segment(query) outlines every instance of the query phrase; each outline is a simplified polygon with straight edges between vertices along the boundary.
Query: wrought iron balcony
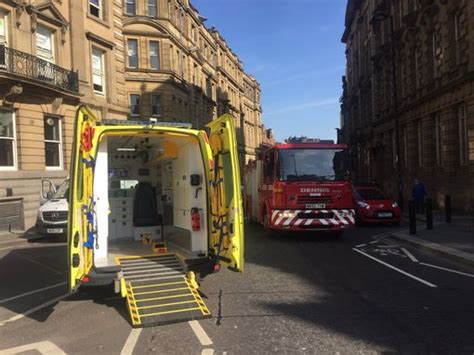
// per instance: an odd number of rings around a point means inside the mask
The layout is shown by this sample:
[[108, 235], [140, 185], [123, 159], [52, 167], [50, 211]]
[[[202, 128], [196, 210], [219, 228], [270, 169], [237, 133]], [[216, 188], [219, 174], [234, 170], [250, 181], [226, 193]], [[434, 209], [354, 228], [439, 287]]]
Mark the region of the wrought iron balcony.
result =
[[0, 44], [0, 73], [5, 72], [12, 75], [40, 82], [48, 86], [52, 86], [56, 89], [63, 91], [71, 92], [77, 94], [79, 91], [79, 84], [77, 71], [68, 70], [30, 54]]

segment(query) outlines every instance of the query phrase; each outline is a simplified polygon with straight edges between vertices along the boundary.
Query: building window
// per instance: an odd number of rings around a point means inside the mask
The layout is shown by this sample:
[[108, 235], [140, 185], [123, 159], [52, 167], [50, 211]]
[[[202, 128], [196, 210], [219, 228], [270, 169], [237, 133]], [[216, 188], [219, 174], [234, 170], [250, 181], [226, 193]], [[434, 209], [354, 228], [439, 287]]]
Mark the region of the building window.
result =
[[196, 37], [196, 28], [193, 24], [191, 28], [191, 34], [192, 40], [195, 44], [197, 42]]
[[131, 15], [136, 15], [136, 1], [134, 0], [125, 0], [125, 10], [126, 14]]
[[128, 67], [131, 68], [138, 68], [138, 41], [135, 39], [129, 39], [127, 40], [128, 54]]
[[197, 85], [198, 83], [198, 69], [197, 64], [194, 64], [193, 69], [193, 76], [192, 81], [194, 85]]
[[467, 107], [463, 104], [458, 107], [459, 136], [460, 148], [460, 164], [463, 165], [467, 164], [469, 160], [468, 134], [467, 129], [466, 108]]
[[161, 116], [162, 112], [161, 101], [161, 95], [152, 95], [151, 98], [151, 108], [152, 116]]
[[419, 167], [423, 167], [424, 161], [423, 156], [424, 152], [423, 145], [423, 124], [421, 120], [420, 120], [417, 125], [417, 133], [418, 153], [418, 165]]
[[103, 0], [89, 0], [89, 10], [90, 14], [100, 19], [103, 19]]
[[184, 55], [182, 55], [180, 66], [181, 65], [180, 71], [181, 69], [181, 75], [184, 80], [186, 80], [186, 56]]
[[416, 88], [421, 86], [421, 76], [419, 59], [417, 53], [417, 48], [414, 49], [412, 56], [413, 54], [414, 68], [414, 73], [413, 77], [414, 83], [414, 87]]
[[185, 56], [181, 56], [181, 54], [179, 50], [176, 51], [176, 52], [178, 63], [178, 73], [183, 79], [184, 77], [184, 66]]
[[156, 17], [157, 15], [157, 4], [156, 0], [147, 0], [147, 12], [148, 16], [152, 17]]
[[133, 118], [134, 117], [140, 116], [140, 95], [138, 94], [130, 94], [130, 114]]
[[461, 53], [460, 49], [461, 47], [461, 43], [460, 43], [463, 36], [462, 29], [461, 12], [457, 12], [454, 16], [454, 34], [455, 42], [454, 46], [455, 50], [455, 63], [458, 64], [461, 62]]
[[439, 38], [436, 32], [432, 34], [432, 50], [433, 58], [432, 56], [433, 64], [433, 74], [434, 78], [438, 77], [440, 73], [439, 69], [438, 60], [441, 50], [439, 47], [439, 43], [438, 42]]
[[391, 137], [392, 139], [392, 160], [392, 164], [395, 169], [397, 166], [397, 162], [399, 158], [397, 154], [397, 148], [396, 135], [396, 131], [392, 131]]
[[61, 123], [61, 119], [57, 117], [45, 116], [44, 121], [44, 128], [45, 150], [45, 163], [46, 169], [61, 169], [63, 160], [62, 153], [62, 146]]
[[36, 56], [48, 62], [53, 63], [55, 62], [54, 58], [53, 35], [52, 31], [43, 27], [38, 26], [36, 30]]
[[440, 116], [441, 115], [437, 114], [434, 119], [434, 137], [435, 151], [436, 165], [441, 167], [442, 163], [442, 132]]
[[7, 110], [0, 110], [0, 170], [12, 170], [16, 168], [16, 140], [15, 119], [15, 115], [13, 111]]
[[105, 70], [104, 66], [105, 52], [96, 48], [92, 48], [92, 63], [93, 89], [96, 93], [105, 94]]
[[406, 15], [411, 13], [417, 10], [418, 7], [417, 0], [402, 0], [403, 2], [403, 14]]
[[159, 50], [159, 42], [155, 41], [151, 41], [149, 44], [150, 56], [150, 68], [156, 70], [160, 69]]
[[0, 11], [0, 44], [7, 45], [8, 45], [8, 41], [7, 22], [7, 17], [4, 13]]
[[409, 159], [408, 158], [408, 130], [406, 126], [403, 130], [402, 141], [403, 147], [403, 149], [404, 165], [406, 169], [408, 166]]

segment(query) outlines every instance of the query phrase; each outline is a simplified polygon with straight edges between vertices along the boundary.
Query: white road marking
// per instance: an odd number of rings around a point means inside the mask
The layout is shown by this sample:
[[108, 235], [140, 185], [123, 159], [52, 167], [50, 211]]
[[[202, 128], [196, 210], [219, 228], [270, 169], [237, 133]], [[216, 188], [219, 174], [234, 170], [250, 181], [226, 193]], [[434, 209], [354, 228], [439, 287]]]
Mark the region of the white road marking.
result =
[[451, 269], [438, 266], [421, 262], [419, 263], [422, 265], [423, 265], [434, 268], [450, 272], [474, 278], [474, 275], [466, 273]]
[[61, 286], [67, 284], [67, 282], [61, 282], [63, 283], [58, 283], [53, 285], [38, 289], [34, 290], [8, 298], [2, 299], [0, 300], [0, 304], [3, 303], [19, 298], [27, 296], [33, 294], [43, 291]]
[[438, 287], [437, 286], [429, 282], [411, 274], [396, 267], [383, 261], [372, 256], [358, 249], [354, 248], [353, 249], [354, 251], [359, 253], [371, 259], [400, 273], [411, 278], [428, 286], [434, 288]]
[[41, 342], [33, 343], [12, 348], [0, 350], [0, 354], [4, 355], [17, 354], [23, 353], [29, 351], [37, 350], [41, 354], [63, 355], [67, 354], [65, 352], [53, 343], [49, 341], [43, 341]]
[[50, 271], [55, 273], [59, 275], [62, 275], [63, 273], [47, 265], [30, 258], [26, 257], [26, 256], [16, 253], [15, 252], [15, 256], [17, 256], [31, 262], [39, 265], [46, 269], [50, 270]]
[[142, 328], [135, 328], [137, 329], [132, 329], [121, 351], [120, 355], [132, 355], [140, 334], [142, 332]]
[[21, 319], [44, 308], [69, 296], [69, 293], [67, 293], [62, 295], [30, 309], [20, 314], [18, 314], [8, 319], [1, 321], [0, 322], [0, 326], [2, 326], [6, 324], [7, 323], [13, 322]]
[[358, 244], [360, 245], [356, 245], [355, 248], [358, 248], [366, 246], [368, 244]]
[[379, 242], [379, 240], [373, 240], [375, 241], [371, 241], [370, 244], [374, 244]]
[[418, 262], [418, 259], [410, 252], [405, 248], [403, 247], [401, 247], [401, 250], [407, 255], [410, 260], [414, 262]]
[[200, 342], [202, 346], [206, 346], [211, 345], [213, 344], [212, 340], [209, 337], [198, 321], [194, 320], [188, 322], [197, 337]]
[[203, 349], [201, 354], [204, 355], [213, 355], [214, 353], [214, 349]]

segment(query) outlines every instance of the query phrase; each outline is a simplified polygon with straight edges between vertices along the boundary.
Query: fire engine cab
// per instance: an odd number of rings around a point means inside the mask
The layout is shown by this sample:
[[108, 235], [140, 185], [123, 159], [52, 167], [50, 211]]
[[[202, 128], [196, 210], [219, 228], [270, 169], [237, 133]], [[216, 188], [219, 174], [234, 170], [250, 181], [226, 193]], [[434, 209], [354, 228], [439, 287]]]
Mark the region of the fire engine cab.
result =
[[250, 161], [247, 165], [245, 171], [245, 193], [246, 217], [260, 223], [266, 228], [277, 230], [312, 231], [326, 231], [341, 232], [345, 229], [354, 227], [354, 217], [353, 202], [348, 163], [349, 162], [348, 149], [346, 145], [336, 144], [331, 140], [310, 139], [305, 137], [297, 138], [293, 137], [282, 143], [278, 143], [259, 152], [256, 161]]

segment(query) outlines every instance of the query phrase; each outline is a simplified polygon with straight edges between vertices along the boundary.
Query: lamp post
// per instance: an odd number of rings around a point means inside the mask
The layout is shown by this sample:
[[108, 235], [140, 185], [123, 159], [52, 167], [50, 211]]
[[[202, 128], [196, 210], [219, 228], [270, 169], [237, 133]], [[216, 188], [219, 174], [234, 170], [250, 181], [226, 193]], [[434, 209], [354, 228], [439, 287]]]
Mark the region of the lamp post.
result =
[[400, 208], [403, 208], [403, 184], [401, 176], [400, 146], [399, 117], [398, 95], [397, 84], [397, 74], [395, 45], [394, 22], [392, 11], [387, 12], [379, 9], [374, 12], [372, 19], [372, 23], [384, 21], [388, 19], [390, 23], [390, 38], [391, 50], [392, 78], [394, 109], [395, 136], [396, 164], [397, 175], [398, 201]]

